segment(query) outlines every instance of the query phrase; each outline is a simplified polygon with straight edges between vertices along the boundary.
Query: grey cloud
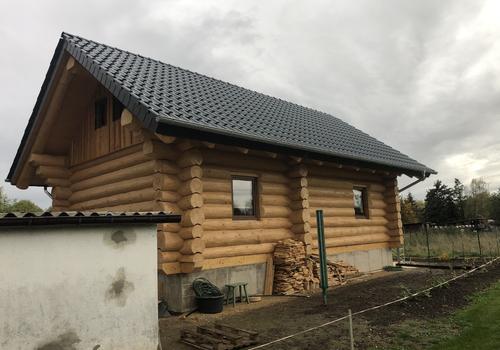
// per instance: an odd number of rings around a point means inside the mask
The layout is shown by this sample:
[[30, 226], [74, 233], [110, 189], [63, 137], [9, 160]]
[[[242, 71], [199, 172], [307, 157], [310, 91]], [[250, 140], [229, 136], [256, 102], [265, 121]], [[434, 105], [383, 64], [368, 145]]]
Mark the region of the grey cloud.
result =
[[[313, 2], [280, 0], [247, 2], [235, 1], [94, 1], [68, 3], [61, 1], [26, 1], [0, 5], [0, 40], [1, 44], [0, 67], [1, 91], [0, 140], [0, 175], [5, 177], [27, 121], [59, 35], [63, 30], [99, 41], [333, 114], [439, 171], [445, 182], [457, 177], [467, 182], [471, 176], [484, 174], [493, 187], [500, 187], [500, 159], [494, 153], [499, 150], [497, 136], [500, 131], [499, 68], [487, 60], [500, 55], [496, 39], [500, 33], [500, 25], [482, 29], [484, 9], [495, 4], [485, 1], [322, 1]], [[20, 197], [30, 196], [47, 206], [48, 202], [41, 191], [16, 191], [7, 185], [10, 194]], [[449, 159], [485, 162], [484, 167], [475, 172], [458, 164], [452, 165]], [[425, 184], [414, 188], [420, 198], [433, 180], [427, 180]]]

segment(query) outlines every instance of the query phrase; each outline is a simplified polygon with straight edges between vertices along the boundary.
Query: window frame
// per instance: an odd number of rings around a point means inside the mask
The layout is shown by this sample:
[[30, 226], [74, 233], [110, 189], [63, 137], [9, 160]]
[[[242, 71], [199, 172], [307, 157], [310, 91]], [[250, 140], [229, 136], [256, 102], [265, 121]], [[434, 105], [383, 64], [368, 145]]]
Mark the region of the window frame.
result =
[[363, 212], [365, 213], [361, 214], [357, 214], [356, 212], [356, 208], [354, 206], [354, 213], [356, 218], [359, 219], [368, 219], [370, 218], [369, 211], [368, 188], [367, 186], [354, 185], [356, 186], [353, 186], [353, 198], [354, 196], [354, 191], [356, 190], [361, 192], [362, 202]]
[[[260, 218], [259, 205], [258, 179], [257, 176], [235, 175], [231, 175], [231, 204], [232, 220], [257, 220]], [[234, 180], [238, 180], [251, 181], [252, 187], [253, 211], [254, 215], [234, 215], [234, 191], [233, 184]]]

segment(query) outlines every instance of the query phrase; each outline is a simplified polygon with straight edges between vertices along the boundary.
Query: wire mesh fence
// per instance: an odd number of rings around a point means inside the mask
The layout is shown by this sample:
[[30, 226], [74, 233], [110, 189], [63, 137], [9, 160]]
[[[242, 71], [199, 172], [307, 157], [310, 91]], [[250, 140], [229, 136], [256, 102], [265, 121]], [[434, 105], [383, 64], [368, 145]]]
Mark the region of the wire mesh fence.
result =
[[486, 259], [500, 256], [500, 227], [494, 226], [478, 229], [472, 226], [438, 226], [432, 227], [428, 225], [422, 225], [419, 229], [405, 230], [403, 247], [399, 251], [399, 259], [405, 261], [417, 261], [421, 260], [442, 261], [476, 258]]

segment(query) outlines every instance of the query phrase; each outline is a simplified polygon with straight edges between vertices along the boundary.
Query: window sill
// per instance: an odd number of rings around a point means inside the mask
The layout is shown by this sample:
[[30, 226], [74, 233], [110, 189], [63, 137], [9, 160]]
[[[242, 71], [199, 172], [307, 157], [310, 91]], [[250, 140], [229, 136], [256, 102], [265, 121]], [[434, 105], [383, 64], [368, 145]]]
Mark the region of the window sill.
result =
[[257, 221], [261, 218], [254, 216], [233, 216], [232, 219], [235, 220], [253, 220]]

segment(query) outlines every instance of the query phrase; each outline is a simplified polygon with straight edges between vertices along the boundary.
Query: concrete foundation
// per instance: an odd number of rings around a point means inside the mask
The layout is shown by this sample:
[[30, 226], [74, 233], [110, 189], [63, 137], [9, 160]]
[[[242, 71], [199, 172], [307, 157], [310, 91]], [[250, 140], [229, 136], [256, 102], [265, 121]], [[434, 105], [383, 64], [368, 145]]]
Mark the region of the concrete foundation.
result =
[[329, 260], [336, 261], [340, 260], [345, 262], [357, 268], [361, 272], [365, 273], [380, 270], [385, 266], [392, 265], [393, 260], [392, 257], [392, 252], [390, 248], [380, 248], [382, 249], [377, 249], [362, 251], [357, 251], [332, 255], [328, 256]]
[[[257, 264], [255, 265], [249, 265], [208, 270], [189, 274], [166, 275], [162, 274], [159, 275], [160, 290], [164, 290], [164, 295], [160, 296], [167, 300], [169, 310], [175, 312], [187, 312], [193, 310], [196, 306], [192, 282], [199, 277], [204, 277], [216, 285], [221, 291], [225, 292], [224, 288], [226, 284], [238, 282], [248, 282], [247, 290], [249, 295], [256, 294], [262, 294], [264, 290], [266, 264]], [[356, 267], [361, 272], [370, 272], [379, 270], [388, 265], [392, 265], [392, 251], [388, 248], [363, 251], [358, 251], [328, 256], [331, 261], [341, 260]]]
[[203, 277], [215, 284], [224, 293], [226, 284], [238, 282], [248, 282], [247, 291], [249, 295], [258, 294], [262, 294], [264, 290], [266, 264], [260, 264], [248, 265], [208, 270], [189, 274], [165, 275], [161, 273], [158, 277], [161, 284], [160, 289], [164, 291], [164, 297], [166, 300], [170, 311], [177, 312], [186, 312], [196, 308], [195, 295], [192, 286], [192, 282], [199, 277]]

